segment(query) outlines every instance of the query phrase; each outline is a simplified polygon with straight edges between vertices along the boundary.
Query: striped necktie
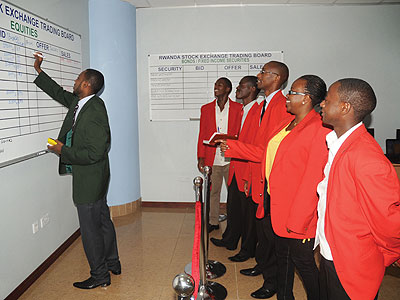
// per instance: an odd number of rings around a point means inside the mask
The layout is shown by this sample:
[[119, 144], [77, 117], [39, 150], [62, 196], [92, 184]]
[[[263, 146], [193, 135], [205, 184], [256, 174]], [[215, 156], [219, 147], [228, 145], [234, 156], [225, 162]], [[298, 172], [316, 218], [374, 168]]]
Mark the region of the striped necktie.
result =
[[74, 109], [73, 116], [73, 120], [72, 131], [74, 131], [76, 119], [76, 114], [78, 110], [79, 106], [79, 104], [77, 104]]

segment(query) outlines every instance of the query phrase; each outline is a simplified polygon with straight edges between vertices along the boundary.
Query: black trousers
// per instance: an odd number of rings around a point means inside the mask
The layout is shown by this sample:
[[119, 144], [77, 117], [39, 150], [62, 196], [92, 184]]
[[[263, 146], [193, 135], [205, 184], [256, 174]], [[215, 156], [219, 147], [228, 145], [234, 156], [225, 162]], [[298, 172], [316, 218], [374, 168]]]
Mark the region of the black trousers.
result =
[[232, 181], [228, 187], [227, 206], [227, 226], [222, 236], [223, 241], [231, 248], [236, 248], [242, 233], [241, 227], [242, 227], [241, 211], [241, 207], [240, 192], [237, 185], [236, 177], [234, 175]]
[[[321, 300], [350, 300], [350, 298], [345, 291], [338, 277], [333, 261], [327, 260], [321, 255], [320, 270], [320, 288]], [[374, 299], [374, 300], [378, 300], [378, 292]]]
[[251, 197], [246, 197], [245, 193], [240, 191], [237, 184], [236, 176], [233, 176], [232, 181], [228, 188], [227, 209], [227, 226], [222, 236], [223, 240], [234, 249], [236, 247], [241, 236], [242, 239], [240, 253], [245, 256], [253, 257], [255, 254], [255, 249], [257, 241], [257, 238], [255, 226], [255, 220], [256, 204], [252, 201]]
[[319, 274], [318, 269], [315, 262], [313, 249], [314, 243], [314, 239], [306, 240], [295, 239], [282, 237], [275, 235], [275, 244], [278, 270], [277, 275], [278, 290], [277, 295], [277, 300], [294, 300], [293, 290], [294, 274], [295, 267], [296, 267], [302, 279], [307, 295], [307, 300], [319, 300], [319, 284], [318, 280]]
[[256, 216], [257, 204], [253, 202], [251, 195], [247, 198], [244, 192], [240, 192], [241, 194], [241, 209], [242, 229], [242, 237], [240, 253], [245, 256], [254, 257], [256, 249], [257, 242], [256, 221]]
[[263, 219], [256, 219], [256, 227], [258, 243], [256, 248], [256, 252], [255, 257], [257, 263], [256, 268], [262, 272], [264, 280], [263, 287], [268, 289], [275, 290], [277, 286], [277, 263], [275, 249], [275, 235], [272, 228], [269, 205], [265, 205], [270, 203], [270, 197], [266, 190], [264, 193], [264, 206], [265, 212]]
[[79, 219], [82, 241], [84, 249], [90, 268], [90, 273], [93, 278], [100, 281], [109, 278], [108, 268], [112, 268], [118, 264], [119, 262], [115, 229], [112, 221], [110, 217], [109, 208], [107, 204], [106, 197], [95, 202], [87, 204], [76, 204]]

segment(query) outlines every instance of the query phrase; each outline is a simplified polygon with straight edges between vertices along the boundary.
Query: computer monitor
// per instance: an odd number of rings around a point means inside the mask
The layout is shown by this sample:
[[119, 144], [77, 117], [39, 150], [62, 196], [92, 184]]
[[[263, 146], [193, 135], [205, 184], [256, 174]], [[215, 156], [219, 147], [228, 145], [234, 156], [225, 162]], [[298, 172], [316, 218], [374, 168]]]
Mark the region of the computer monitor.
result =
[[400, 139], [386, 139], [386, 155], [389, 160], [393, 163], [400, 163]]

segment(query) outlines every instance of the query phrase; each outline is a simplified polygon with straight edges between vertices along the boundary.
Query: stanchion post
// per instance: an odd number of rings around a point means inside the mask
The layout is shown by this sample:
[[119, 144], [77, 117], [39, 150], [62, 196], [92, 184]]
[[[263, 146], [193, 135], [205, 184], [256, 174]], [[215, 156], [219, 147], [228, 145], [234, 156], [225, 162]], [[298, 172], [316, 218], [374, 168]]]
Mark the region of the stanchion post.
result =
[[207, 223], [205, 223], [205, 215], [207, 215], [204, 211], [204, 203], [207, 201], [203, 201], [202, 190], [203, 179], [200, 177], [196, 177], [194, 181], [195, 188], [196, 192], [196, 201], [198, 201], [203, 204], [202, 205], [202, 216], [200, 240], [199, 263], [199, 273], [200, 281], [199, 286], [205, 285], [207, 281], [206, 274], [206, 265], [207, 259], [206, 254], [205, 239], [204, 241], [205, 232], [208, 232], [207, 227]]
[[224, 300], [227, 295], [227, 291], [224, 286], [218, 283], [210, 281], [207, 281], [207, 278], [212, 279], [223, 275], [227, 271], [224, 265], [216, 261], [212, 261], [208, 260], [208, 250], [209, 234], [208, 230], [209, 222], [210, 189], [211, 167], [205, 165], [204, 170], [204, 190], [202, 208], [201, 240], [200, 243], [200, 257], [199, 261], [200, 273], [200, 281], [198, 291], [197, 300], [208, 300], [212, 299], [219, 300]]
[[204, 231], [202, 226], [202, 239], [204, 243], [204, 257], [206, 264], [208, 261], [209, 237], [208, 226], [209, 226], [209, 222], [210, 200], [210, 177], [212, 172], [212, 168], [208, 166], [204, 166], [204, 200], [202, 204], [202, 221], [203, 219], [202, 225], [205, 225], [204, 226]]

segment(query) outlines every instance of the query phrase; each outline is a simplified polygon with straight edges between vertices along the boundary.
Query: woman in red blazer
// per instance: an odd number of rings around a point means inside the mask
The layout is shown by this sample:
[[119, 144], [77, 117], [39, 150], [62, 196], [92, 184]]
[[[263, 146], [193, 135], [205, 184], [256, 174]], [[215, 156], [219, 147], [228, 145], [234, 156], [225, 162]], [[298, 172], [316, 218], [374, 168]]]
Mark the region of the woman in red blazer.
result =
[[293, 293], [294, 267], [298, 269], [303, 281], [307, 294], [308, 299], [319, 300], [318, 270], [314, 260], [313, 249], [317, 220], [317, 209], [318, 199], [316, 190], [317, 184], [323, 179], [323, 169], [327, 159], [328, 151], [325, 140], [326, 135], [330, 132], [330, 129], [323, 127], [320, 115], [313, 108], [324, 99], [326, 92], [326, 85], [322, 79], [314, 75], [304, 75], [295, 81], [287, 95], [286, 106], [288, 112], [295, 116], [290, 122], [283, 122], [276, 128], [272, 138], [269, 142], [265, 152], [262, 164], [262, 172], [266, 179], [270, 196], [270, 207], [272, 226], [276, 236], [275, 244], [277, 257], [278, 269], [277, 279], [278, 283], [277, 299], [294, 299]]

